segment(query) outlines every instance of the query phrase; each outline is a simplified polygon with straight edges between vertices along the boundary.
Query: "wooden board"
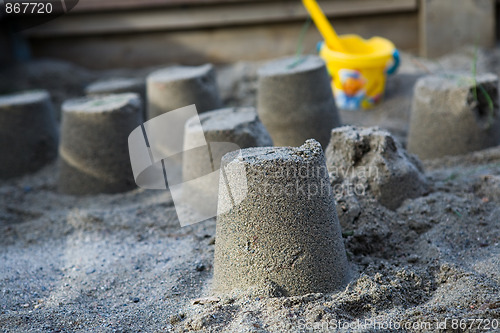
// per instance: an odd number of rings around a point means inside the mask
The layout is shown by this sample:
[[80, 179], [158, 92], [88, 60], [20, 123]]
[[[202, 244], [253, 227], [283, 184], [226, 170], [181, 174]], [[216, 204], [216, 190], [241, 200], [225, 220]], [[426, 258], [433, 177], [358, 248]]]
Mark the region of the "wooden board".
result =
[[494, 0], [421, 0], [420, 11], [419, 36], [420, 34], [420, 55], [428, 57], [437, 57], [453, 51], [462, 46], [467, 44], [476, 45], [483, 47], [492, 47], [495, 42], [495, 5]]
[[[89, 35], [107, 33], [121, 33], [196, 29], [229, 26], [259, 24], [303, 20], [308, 16], [300, 1], [254, 1], [252, 2], [227, 3], [208, 6], [195, 6], [129, 11], [96, 12], [90, 13], [72, 13], [27, 31], [26, 34], [30, 36], [52, 36]], [[417, 0], [339, 0], [335, 1], [322, 1], [321, 4], [326, 14], [333, 19], [343, 17], [417, 11]]]
[[[89, 68], [139, 67], [172, 63], [191, 64], [200, 64], [205, 62], [226, 63], [244, 60], [259, 60], [291, 55], [296, 52], [298, 37], [304, 22], [299, 21], [270, 24], [183, 31], [166, 31], [135, 34], [120, 34], [93, 36], [75, 36], [31, 39], [33, 55], [39, 57], [55, 57], [75, 62]], [[359, 17], [354, 18], [346, 17], [337, 19], [336, 26], [339, 33], [356, 33], [366, 38], [375, 35], [387, 37], [395, 43], [397, 47], [403, 50], [416, 52], [418, 47], [418, 19], [416, 13], [402, 13], [397, 15], [391, 14], [364, 17], [361, 21]], [[316, 53], [315, 46], [322, 38], [314, 27], [310, 27], [305, 38], [304, 53]]]

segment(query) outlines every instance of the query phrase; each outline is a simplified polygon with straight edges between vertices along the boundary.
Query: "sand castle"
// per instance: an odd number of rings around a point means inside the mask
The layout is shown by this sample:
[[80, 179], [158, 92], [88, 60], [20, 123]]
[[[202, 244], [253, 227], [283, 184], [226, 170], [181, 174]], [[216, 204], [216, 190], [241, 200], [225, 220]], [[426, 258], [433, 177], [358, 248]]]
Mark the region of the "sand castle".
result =
[[229, 152], [242, 148], [272, 146], [272, 140], [269, 134], [258, 118], [255, 108], [251, 107], [244, 107], [240, 108], [226, 108], [204, 113], [187, 121], [185, 127], [183, 165], [183, 179], [185, 183], [185, 198], [199, 210], [212, 216], [216, 215], [219, 181], [217, 172], [216, 177], [200, 178], [220, 169], [221, 157]]
[[8, 178], [18, 176], [35, 171], [54, 159], [57, 155], [58, 133], [54, 109], [47, 91], [40, 90], [0, 96], [0, 150], [1, 154], [0, 171], [0, 178]]
[[130, 190], [136, 187], [130, 165], [130, 159], [127, 147], [128, 137], [131, 131], [141, 124], [142, 118], [141, 102], [138, 94], [127, 93], [121, 94], [83, 98], [66, 101], [62, 106], [61, 142], [59, 147], [60, 163], [60, 170], [58, 188], [62, 193], [81, 195], [103, 193], [116, 193]]
[[447, 155], [457, 155], [487, 148], [500, 144], [500, 117], [498, 99], [498, 77], [493, 74], [487, 74], [479, 75], [475, 78], [467, 74], [456, 74], [444, 74], [427, 76], [420, 79], [415, 85], [408, 138], [408, 151], [417, 155], [423, 159], [438, 158]]
[[[348, 280], [348, 265], [340, 228], [336, 214], [335, 204], [327, 173], [324, 154], [319, 143], [314, 140], [308, 140], [299, 148], [285, 147], [249, 148], [227, 154], [223, 157], [222, 163], [216, 235], [213, 288], [215, 292], [222, 293], [255, 287], [265, 289], [272, 285], [280, 295], [298, 295], [316, 292], [328, 292], [341, 288]], [[237, 189], [237, 180], [245, 180], [247, 184], [247, 195], [240, 204], [233, 205], [231, 192], [227, 188]], [[240, 170], [246, 170], [243, 175]]]
[[301, 58], [293, 57], [285, 58], [272, 61], [261, 67], [258, 72], [258, 97], [257, 107], [260, 118], [268, 130], [276, 146], [298, 146], [311, 137], [318, 140], [325, 148], [330, 137], [331, 129], [340, 125], [340, 120], [330, 85], [330, 81], [325, 64], [318, 56], [306, 56]]
[[334, 184], [334, 192], [341, 191], [352, 190], [355, 195], [365, 195], [365, 191], [370, 193], [383, 205], [391, 209], [396, 209], [406, 198], [414, 198], [422, 195], [428, 191], [428, 185], [419, 161], [414, 157], [408, 154], [397, 140], [388, 132], [375, 127], [365, 128], [349, 126], [332, 129], [330, 142], [326, 149], [327, 166]]
[[153, 118], [166, 112], [174, 110], [188, 105], [195, 104], [199, 113], [220, 108], [222, 104], [217, 87], [215, 70], [211, 64], [207, 64], [200, 66], [176, 66], [170, 67], [153, 72], [147, 78], [147, 87], [148, 119]]
[[112, 94], [127, 93], [135, 93], [139, 95], [141, 99], [142, 103], [143, 111], [143, 118], [146, 119], [146, 84], [144, 79], [134, 78], [112, 78], [114, 79], [109, 79], [97, 81], [87, 86], [85, 90], [86, 95], [91, 96], [99, 96]]

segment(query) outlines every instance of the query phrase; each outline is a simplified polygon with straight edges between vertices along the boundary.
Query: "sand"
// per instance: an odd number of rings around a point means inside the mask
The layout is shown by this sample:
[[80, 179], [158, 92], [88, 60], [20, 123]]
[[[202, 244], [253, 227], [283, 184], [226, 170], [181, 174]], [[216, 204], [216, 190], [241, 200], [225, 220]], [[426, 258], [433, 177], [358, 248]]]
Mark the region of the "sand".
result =
[[408, 151], [415, 154], [423, 159], [437, 158], [449, 155], [459, 155], [500, 145], [500, 120], [498, 88], [498, 76], [492, 73], [483, 74], [472, 77], [470, 73], [447, 73], [449, 74], [431, 75], [419, 79], [415, 86], [408, 138]]
[[[224, 294], [236, 290], [255, 288], [268, 295], [283, 296], [300, 295], [317, 292], [329, 292], [343, 288], [349, 279], [349, 269], [336, 211], [333, 192], [329, 181], [325, 157], [320, 143], [312, 138], [299, 147], [275, 147], [249, 148], [227, 154], [222, 159], [214, 264], [213, 292]], [[235, 204], [235, 197], [242, 197], [241, 202]], [[243, 187], [244, 196], [240, 195]]]
[[[24, 177], [0, 182], [0, 330], [8, 332], [44, 331], [77, 332], [99, 331], [104, 332], [185, 332], [293, 332], [334, 330], [336, 324], [351, 325], [353, 332], [372, 332], [375, 324], [385, 332], [399, 325], [415, 332], [427, 331], [438, 332], [437, 325], [446, 321], [448, 331], [452, 331], [453, 320], [465, 319], [472, 328], [464, 331], [483, 332], [489, 327], [500, 324], [500, 203], [499, 199], [500, 147], [479, 152], [424, 162], [424, 169], [431, 188], [427, 195], [407, 200], [393, 212], [368, 197], [348, 197], [336, 203], [353, 278], [340, 292], [289, 297], [269, 297], [254, 289], [222, 297], [213, 297], [210, 291], [213, 273], [215, 220], [180, 228], [169, 192], [136, 190], [123, 194], [101, 195], [78, 198], [57, 193], [56, 163], [52, 163], [38, 172]], [[389, 90], [386, 102], [372, 112], [341, 113], [345, 124], [378, 126], [387, 129], [404, 141], [407, 132], [411, 90], [416, 78], [428, 72], [439, 71], [441, 67], [469, 71], [474, 55], [470, 48], [434, 62], [403, 55], [402, 71], [388, 82]], [[253, 103], [254, 75], [257, 63], [224, 67], [221, 76], [239, 84], [220, 93], [230, 105], [244, 99], [245, 103]], [[64, 95], [64, 87], [54, 84], [49, 78], [63, 76], [58, 68], [66, 72], [68, 65], [51, 62], [51, 68], [38, 68], [33, 64], [26, 65], [9, 85], [31, 87], [30, 82]], [[497, 61], [499, 49], [480, 53], [479, 69], [500, 73]], [[76, 82], [78, 72], [85, 78], [98, 75], [78, 68], [70, 79]], [[5, 80], [0, 80], [0, 92], [5, 90]], [[353, 218], [343, 220], [344, 213]]]
[[139, 95], [141, 100], [143, 120], [147, 118], [147, 112], [146, 87], [146, 83], [144, 79], [140, 78], [112, 78], [110, 79], [102, 80], [94, 82], [89, 85], [85, 87], [85, 91], [86, 95], [91, 96], [96, 96], [112, 94], [127, 93], [135, 93]]
[[0, 151], [2, 155], [0, 165], [0, 178], [6, 179], [19, 176], [36, 171], [56, 158], [59, 135], [53, 106], [47, 91], [39, 90], [25, 91], [15, 94], [4, 95], [0, 97]]
[[324, 61], [317, 56], [310, 55], [298, 58], [294, 56], [276, 59], [268, 62], [258, 69], [257, 111], [262, 122], [267, 128], [275, 146], [300, 146], [306, 139], [315, 138], [325, 148], [328, 142], [331, 129], [340, 125], [341, 123], [331, 90], [329, 77]]
[[254, 107], [244, 107], [240, 108], [224, 108], [204, 113], [186, 120], [183, 145], [184, 149], [182, 167], [183, 191], [182, 196], [187, 203], [206, 216], [212, 217], [217, 215], [217, 207], [219, 188], [219, 173], [221, 158], [227, 153], [232, 151], [250, 147], [272, 146], [272, 139], [258, 117]]
[[332, 129], [330, 142], [326, 148], [327, 167], [329, 172], [335, 194], [339, 200], [352, 192], [358, 196], [373, 195], [379, 203], [388, 208], [393, 210], [399, 207], [405, 199], [420, 197], [428, 192], [427, 181], [423, 172], [420, 161], [406, 151], [397, 140], [388, 132], [375, 127], [366, 127], [345, 126]]
[[142, 123], [142, 105], [139, 94], [133, 93], [122, 93], [109, 95], [93, 96], [67, 100], [62, 106], [61, 138], [59, 148], [59, 173], [58, 190], [63, 193], [77, 195], [126, 192], [136, 187], [130, 163], [130, 158], [127, 145], [130, 132]]
[[165, 113], [188, 105], [195, 104], [199, 113], [217, 109], [222, 107], [218, 89], [215, 69], [212, 64], [207, 64], [198, 66], [173, 66], [160, 69], [149, 74], [147, 78], [147, 110], [148, 120]]

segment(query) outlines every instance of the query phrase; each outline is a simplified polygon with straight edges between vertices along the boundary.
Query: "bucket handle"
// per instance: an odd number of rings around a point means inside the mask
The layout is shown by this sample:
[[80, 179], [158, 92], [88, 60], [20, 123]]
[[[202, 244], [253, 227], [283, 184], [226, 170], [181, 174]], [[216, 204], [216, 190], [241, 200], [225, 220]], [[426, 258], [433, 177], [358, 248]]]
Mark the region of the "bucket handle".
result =
[[391, 67], [386, 70], [387, 75], [391, 75], [395, 73], [398, 68], [400, 64], [400, 54], [398, 50], [396, 49], [395, 48], [392, 55], [393, 59], [393, 63]]

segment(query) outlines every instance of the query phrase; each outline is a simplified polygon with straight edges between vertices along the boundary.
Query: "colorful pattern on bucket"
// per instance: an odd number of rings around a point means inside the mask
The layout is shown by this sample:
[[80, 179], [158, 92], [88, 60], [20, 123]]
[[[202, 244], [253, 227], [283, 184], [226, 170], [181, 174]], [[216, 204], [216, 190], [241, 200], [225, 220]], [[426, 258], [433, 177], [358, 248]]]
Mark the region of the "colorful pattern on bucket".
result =
[[372, 108], [382, 100], [385, 88], [386, 76], [383, 72], [384, 68], [368, 69], [356, 69], [340, 68], [333, 73], [329, 71], [332, 78], [332, 89], [335, 97], [335, 101], [338, 108], [346, 110], [355, 110]]

